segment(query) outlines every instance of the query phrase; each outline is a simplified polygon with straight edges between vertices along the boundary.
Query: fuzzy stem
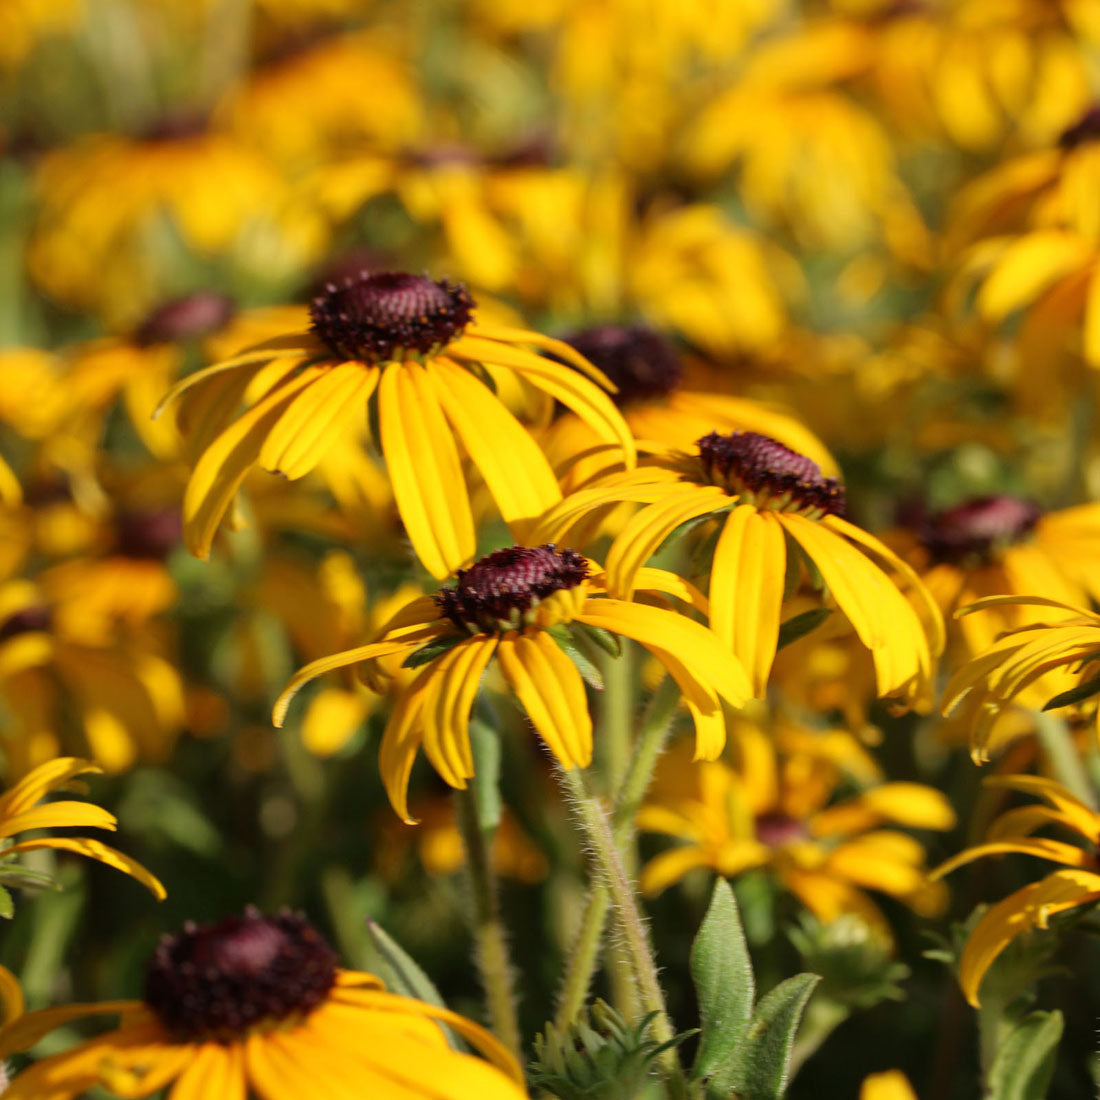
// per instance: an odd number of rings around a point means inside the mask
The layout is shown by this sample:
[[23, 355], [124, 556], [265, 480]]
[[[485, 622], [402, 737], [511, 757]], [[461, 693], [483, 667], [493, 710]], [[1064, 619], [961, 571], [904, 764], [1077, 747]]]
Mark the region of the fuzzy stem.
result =
[[[658, 689], [648, 707], [638, 744], [632, 756], [618, 796], [612, 818], [612, 826], [615, 844], [620, 851], [630, 836], [637, 810], [651, 781], [654, 769], [667, 737], [679, 692], [671, 677], [667, 677]], [[584, 1004], [595, 971], [605, 923], [611, 900], [606, 885], [597, 881], [592, 887], [585, 904], [576, 938], [564, 975], [554, 1024], [561, 1031], [573, 1020]]]
[[616, 658], [606, 654], [602, 669], [605, 689], [599, 699], [598, 725], [600, 732], [599, 743], [600, 759], [605, 782], [603, 789], [610, 796], [619, 789], [627, 770], [633, 750], [634, 708], [637, 695], [634, 685], [634, 673], [635, 663], [631, 645], [624, 641], [621, 654]]
[[[590, 794], [585, 776], [578, 768], [562, 772], [564, 787], [573, 804], [597, 872], [606, 884], [635, 973], [644, 1013], [656, 1013], [652, 1026], [654, 1038], [661, 1044], [670, 1040], [674, 1034], [658, 979], [656, 962], [634, 888], [625, 871], [614, 836], [610, 816], [600, 801]], [[670, 1049], [661, 1054], [660, 1061], [674, 1097], [687, 1097], [687, 1086], [676, 1050]]]
[[1061, 718], [1046, 712], [1035, 712], [1037, 737], [1044, 755], [1056, 779], [1074, 795], [1092, 809], [1097, 809], [1097, 799], [1085, 765], [1073, 742], [1066, 724]]
[[474, 791], [460, 789], [456, 794], [458, 806], [458, 821], [467, 854], [467, 871], [473, 905], [474, 929], [477, 963], [485, 992], [488, 1014], [492, 1029], [509, 1050], [522, 1062], [519, 1026], [513, 987], [513, 975], [505, 931], [500, 914], [495, 874], [492, 869], [487, 838], [479, 823]]

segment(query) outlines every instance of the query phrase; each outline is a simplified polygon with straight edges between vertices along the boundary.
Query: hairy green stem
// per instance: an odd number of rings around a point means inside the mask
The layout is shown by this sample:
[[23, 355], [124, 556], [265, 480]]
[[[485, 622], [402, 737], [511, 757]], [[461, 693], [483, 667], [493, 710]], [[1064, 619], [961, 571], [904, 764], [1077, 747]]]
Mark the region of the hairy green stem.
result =
[[513, 984], [513, 974], [504, 926], [501, 920], [496, 880], [491, 864], [488, 839], [479, 822], [474, 791], [460, 789], [456, 794], [458, 806], [458, 821], [467, 854], [467, 871], [473, 905], [473, 931], [476, 947], [476, 958], [485, 993], [488, 1015], [493, 1031], [511, 1052], [522, 1062], [521, 1043]]
[[[585, 776], [578, 768], [562, 772], [564, 786], [574, 806], [597, 873], [605, 882], [634, 971], [643, 1011], [655, 1014], [652, 1026], [654, 1038], [661, 1043], [668, 1042], [674, 1034], [660, 986], [655, 958], [635, 891], [623, 865], [615, 839], [610, 815], [597, 798], [590, 793]], [[688, 1095], [687, 1084], [675, 1049], [668, 1049], [661, 1055], [660, 1064], [666, 1075], [673, 1097], [682, 1098]]]
[[[667, 738], [679, 693], [674, 681], [668, 676], [658, 689], [648, 707], [638, 744], [631, 758], [617, 798], [612, 817], [612, 829], [616, 847], [621, 851], [631, 835], [635, 816], [651, 780], [655, 766]], [[584, 1005], [596, 967], [605, 923], [611, 900], [606, 884], [598, 881], [593, 884], [585, 904], [580, 924], [563, 980], [554, 1022], [559, 1031], [568, 1025]]]

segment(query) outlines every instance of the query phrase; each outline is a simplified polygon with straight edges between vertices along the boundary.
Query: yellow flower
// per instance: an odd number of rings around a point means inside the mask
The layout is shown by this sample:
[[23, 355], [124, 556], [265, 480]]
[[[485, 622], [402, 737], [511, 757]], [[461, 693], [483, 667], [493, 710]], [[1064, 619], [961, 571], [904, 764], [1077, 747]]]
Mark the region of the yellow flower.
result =
[[971, 754], [976, 763], [986, 762], [991, 733], [999, 715], [1041, 676], [1052, 682], [1051, 677], [1058, 676], [1064, 693], [1088, 684], [1100, 669], [1100, 617], [1091, 611], [1038, 596], [993, 596], [978, 601], [962, 610], [966, 614], [1001, 608], [1052, 609], [1058, 613], [1054, 618], [1029, 621], [1003, 632], [989, 648], [956, 672], [946, 686], [941, 707], [946, 715], [962, 713], [971, 731]]
[[[647, 444], [654, 458], [636, 470], [609, 474], [567, 498], [544, 517], [537, 537], [558, 541], [581, 519], [598, 509], [623, 502], [645, 505], [620, 530], [605, 560], [610, 591], [619, 598], [630, 599], [638, 569], [681, 524], [711, 518], [719, 525], [710, 578], [710, 626], [748, 668], [755, 696], [763, 695], [778, 644], [781, 608], [791, 579], [804, 569], [819, 575], [875, 662], [878, 694], [922, 702], [928, 694], [933, 655], [942, 649], [942, 617], [911, 568], [879, 541], [842, 518], [843, 490], [836, 479], [824, 477], [815, 462], [756, 432], [711, 433], [698, 440], [695, 455]], [[897, 584], [908, 586], [922, 608], [923, 620]]]
[[[472, 300], [462, 287], [409, 274], [365, 274], [330, 288], [312, 303], [312, 332], [294, 333], [259, 344], [185, 379], [166, 397], [202, 401], [209, 417], [231, 416], [246, 389], [253, 395], [249, 409], [211, 441], [198, 461], [184, 498], [185, 535], [193, 553], [206, 558], [215, 530], [247, 472], [257, 465], [295, 480], [312, 470], [341, 437], [341, 426], [361, 417], [374, 396], [380, 439], [398, 509], [416, 553], [432, 576], [443, 579], [475, 558], [475, 528], [458, 444], [467, 452], [516, 537], [524, 537], [533, 520], [561, 497], [556, 477], [534, 440], [481, 378], [486, 366], [503, 367], [574, 410], [632, 466], [634, 449], [629, 430], [600, 384], [612, 389], [610, 382], [567, 345], [532, 332], [471, 324]], [[530, 346], [549, 351], [576, 366], [578, 371], [531, 352]]]
[[[163, 938], [147, 968], [143, 1000], [80, 1004], [17, 1015], [0, 1028], [0, 1056], [27, 1049], [54, 1029], [86, 1015], [109, 1014], [121, 1017], [118, 1028], [36, 1063], [15, 1076], [4, 1095], [13, 1100], [76, 1100], [97, 1085], [130, 1098], [147, 1097], [171, 1084], [174, 1100], [242, 1100], [253, 1095], [263, 1100], [292, 1100], [319, 1095], [344, 1100], [367, 1095], [383, 1100], [524, 1100], [521, 1068], [496, 1039], [477, 1024], [445, 1009], [385, 992], [382, 983], [371, 974], [337, 969], [335, 954], [306, 920], [288, 913], [269, 919], [252, 910], [210, 926], [187, 925], [182, 933]], [[489, 1060], [453, 1050], [438, 1023], [451, 1028]], [[5, 980], [10, 1008], [19, 1009], [9, 974]]]
[[[839, 730], [816, 734], [780, 725], [775, 741], [761, 728], [742, 722], [731, 739], [738, 765], [722, 760], [690, 765], [682, 752], [674, 751], [659, 764], [657, 779], [638, 815], [638, 828], [685, 841], [654, 857], [642, 870], [641, 883], [646, 893], [658, 894], [695, 868], [707, 868], [729, 878], [752, 868], [766, 868], [820, 920], [827, 922], [846, 912], [856, 913], [888, 937], [886, 920], [864, 890], [878, 890], [919, 908], [929, 899], [924, 891], [923, 848], [914, 838], [881, 825], [895, 824], [913, 828], [950, 829], [955, 816], [944, 795], [932, 788], [908, 782], [878, 783], [877, 769], [851, 735]], [[837, 786], [855, 771], [865, 789], [847, 800], [832, 802]]]
[[40, 803], [49, 792], [72, 789], [72, 781], [79, 775], [102, 772], [94, 763], [74, 758], [59, 758], [40, 765], [0, 796], [0, 837], [6, 838], [0, 843], [0, 878], [10, 857], [22, 852], [46, 849], [74, 852], [125, 872], [143, 884], [160, 900], [166, 895], [160, 882], [137, 861], [96, 839], [72, 836], [42, 836], [15, 842], [6, 839], [26, 830], [61, 828], [90, 828], [114, 830], [118, 822], [113, 814], [93, 804], [69, 800]]
[[188, 252], [208, 260], [215, 259], [256, 282], [291, 278], [318, 256], [327, 231], [309, 203], [292, 203], [288, 184], [268, 161], [230, 135], [176, 120], [150, 130], [143, 138], [99, 133], [47, 154], [38, 167], [35, 182], [39, 205], [27, 251], [31, 277], [45, 292], [68, 305], [97, 311], [112, 325], [124, 328], [136, 323], [177, 285], [181, 247], [165, 234], [165, 221]]
[[[549, 546], [513, 547], [493, 552], [459, 574], [454, 585], [413, 601], [396, 613], [377, 639], [367, 645], [315, 661], [295, 674], [275, 705], [274, 722], [281, 726], [292, 696], [308, 681], [339, 668], [366, 662], [367, 676], [378, 682], [370, 663], [397, 653], [424, 666], [403, 691], [383, 734], [379, 760], [383, 781], [396, 812], [411, 823], [407, 802], [409, 774], [421, 742], [432, 765], [450, 786], [463, 789], [474, 772], [468, 728], [470, 711], [483, 674], [492, 659], [544, 741], [565, 770], [588, 766], [592, 756], [592, 726], [582, 676], [566, 651], [576, 646], [565, 628], [609, 633], [634, 639], [655, 655], [678, 685], [695, 722], [697, 756], [716, 757], [725, 741], [722, 700], [739, 707], [750, 692], [743, 669], [704, 626], [672, 610], [604, 597], [602, 576], [589, 576], [590, 562], [575, 551]], [[702, 597], [678, 577], [647, 569], [638, 584], [699, 602]]]
[[858, 1100], [917, 1100], [916, 1094], [904, 1073], [899, 1070], [888, 1070], [879, 1073], [871, 1074], [863, 1080]]
[[[1018, 890], [990, 908], [971, 932], [959, 962], [959, 982], [968, 1001], [978, 1009], [981, 980], [998, 955], [1016, 937], [1034, 928], [1046, 928], [1048, 919], [1059, 912], [1100, 900], [1100, 874], [1095, 870], [1100, 839], [1100, 816], [1054, 780], [1032, 776], [1007, 776], [986, 778], [986, 785], [1035, 795], [1043, 800], [1043, 805], [1032, 804], [1007, 811], [992, 824], [987, 842], [969, 848], [937, 867], [931, 874], [936, 880], [962, 865], [988, 855], [1019, 852], [1064, 865], [1070, 870], [1057, 871]], [[1033, 836], [1037, 830], [1050, 826], [1066, 830], [1087, 845], [1083, 848], [1062, 840]]]
[[1067, 350], [1081, 353], [1092, 368], [1100, 368], [1100, 213], [1092, 199], [1100, 185], [1100, 108], [1093, 108], [1063, 133], [1057, 145], [1011, 159], [969, 185], [959, 197], [947, 240], [952, 249], [968, 244], [952, 287], [950, 309], [963, 313], [971, 299], [980, 318], [996, 327], [1018, 314], [1024, 314], [1018, 337], [1021, 379], [1038, 397], [1048, 397], [1051, 357]]

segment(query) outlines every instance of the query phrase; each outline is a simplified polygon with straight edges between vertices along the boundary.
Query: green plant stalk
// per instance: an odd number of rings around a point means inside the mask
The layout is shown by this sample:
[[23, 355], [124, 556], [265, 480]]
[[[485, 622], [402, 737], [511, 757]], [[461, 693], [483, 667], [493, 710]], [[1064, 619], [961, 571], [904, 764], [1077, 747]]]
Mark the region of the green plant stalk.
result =
[[[656, 962], [634, 888], [624, 868], [614, 836], [610, 815], [589, 790], [585, 776], [578, 768], [563, 772], [563, 785], [573, 804], [597, 872], [605, 881], [634, 970], [643, 1012], [655, 1014], [652, 1026], [653, 1034], [660, 1044], [673, 1038], [674, 1034], [658, 979]], [[668, 1049], [660, 1056], [659, 1063], [667, 1077], [672, 1097], [682, 1100], [690, 1094], [676, 1050]]]
[[636, 664], [631, 644], [624, 641], [621, 653], [617, 658], [605, 653], [601, 671], [604, 681], [604, 690], [599, 699], [598, 712], [598, 726], [600, 733], [598, 748], [604, 781], [603, 791], [610, 796], [619, 790], [626, 774], [634, 747], [634, 703], [636, 696], [634, 674]]
[[[674, 681], [668, 676], [654, 695], [648, 708], [637, 747], [630, 760], [612, 815], [612, 829], [616, 847], [621, 851], [631, 836], [635, 816], [651, 780], [655, 767], [667, 738], [679, 693]], [[561, 1031], [574, 1020], [585, 1002], [596, 967], [606, 919], [611, 899], [605, 882], [596, 882], [592, 886], [584, 907], [579, 928], [562, 983], [554, 1024]]]
[[1096, 792], [1090, 780], [1086, 765], [1077, 751], [1064, 720], [1050, 712], [1035, 712], [1036, 730], [1040, 746], [1058, 782], [1093, 810], [1098, 808]]
[[485, 993], [488, 1017], [495, 1034], [522, 1064], [523, 1059], [513, 983], [513, 972], [503, 923], [501, 919], [495, 874], [492, 869], [487, 838], [479, 824], [475, 797], [472, 790], [458, 790], [456, 794], [458, 809], [458, 821], [467, 855], [467, 872], [473, 906], [473, 931], [476, 947], [476, 959]]

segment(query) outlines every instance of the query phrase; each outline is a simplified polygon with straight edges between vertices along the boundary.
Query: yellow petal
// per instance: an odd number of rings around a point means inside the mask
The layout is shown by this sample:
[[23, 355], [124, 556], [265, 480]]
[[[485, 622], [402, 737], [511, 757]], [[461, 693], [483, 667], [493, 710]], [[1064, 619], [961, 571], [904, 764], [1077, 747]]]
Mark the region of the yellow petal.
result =
[[540, 631], [530, 635], [511, 633], [501, 639], [497, 654], [500, 669], [540, 735], [565, 770], [588, 766], [592, 755], [592, 726], [582, 680], [575, 666], [549, 636]]
[[319, 692], [311, 701], [302, 722], [301, 731], [302, 742], [312, 754], [323, 757], [331, 756], [344, 748], [377, 704], [377, 697], [360, 691], [351, 691], [339, 688], [328, 688]]
[[201, 456], [185, 490], [183, 509], [186, 542], [192, 553], [205, 560], [216, 529], [245, 476], [256, 462], [266, 435], [298, 392], [312, 383], [319, 374], [315, 368], [303, 372], [260, 400], [220, 434]]
[[959, 972], [960, 986], [969, 1003], [975, 1008], [980, 1008], [978, 993], [983, 977], [996, 958], [1014, 938], [1036, 927], [1045, 927], [1049, 916], [1076, 906], [1090, 903], [1100, 896], [1100, 875], [1080, 870], [1056, 871], [1039, 882], [1023, 887], [989, 909], [972, 932], [960, 959]]
[[37, 767], [0, 797], [0, 824], [5, 819], [26, 809], [35, 804], [48, 792], [60, 788], [75, 776], [88, 773], [102, 774], [102, 769], [92, 762], [72, 757], [62, 757], [47, 762]]
[[371, 659], [405, 651], [411, 651], [440, 634], [439, 627], [429, 625], [416, 632], [393, 639], [382, 640], [313, 661], [292, 676], [274, 704], [272, 718], [275, 727], [281, 727], [292, 698], [306, 683], [325, 673]]
[[688, 846], [678, 846], [661, 853], [649, 861], [641, 871], [640, 884], [643, 891], [647, 896], [653, 897], [658, 895], [681, 879], [692, 870], [705, 867], [713, 868], [713, 862], [709, 853], [700, 847]]
[[879, 1073], [872, 1074], [865, 1078], [862, 1084], [858, 1100], [917, 1100], [917, 1096], [905, 1075], [899, 1070], [890, 1070]]
[[0, 822], [0, 827], [4, 830], [3, 835], [10, 836], [30, 829], [64, 827], [116, 829], [115, 816], [101, 807], [90, 803], [67, 801], [53, 801], [24, 811]]
[[416, 553], [429, 573], [441, 581], [472, 561], [476, 550], [474, 524], [455, 441], [423, 368], [413, 364], [390, 364], [383, 373], [378, 394], [381, 443], [400, 514]]
[[733, 508], [723, 527], [714, 551], [709, 592], [711, 630], [730, 647], [748, 671], [754, 696], [763, 699], [777, 644], [786, 565], [785, 540], [783, 530], [773, 516], [747, 505], [740, 505]]
[[484, 479], [495, 502], [517, 541], [524, 542], [532, 522], [560, 500], [561, 493], [550, 465], [532, 437], [499, 399], [466, 370], [438, 356], [431, 364], [429, 374], [447, 418]]
[[941, 878], [959, 867], [985, 856], [1012, 853], [1026, 854], [1074, 867], [1086, 868], [1092, 864], [1093, 860], [1089, 853], [1074, 845], [1048, 838], [1021, 837], [1013, 839], [996, 840], [972, 846], [941, 864], [930, 872], [929, 877], [934, 880]]
[[166, 896], [166, 891], [158, 879], [134, 859], [98, 841], [86, 838], [46, 837], [40, 839], [23, 841], [5, 849], [5, 854], [44, 849], [52, 849], [70, 851], [90, 858], [127, 873], [145, 886], [160, 901]]
[[378, 381], [379, 371], [358, 362], [346, 362], [328, 367], [309, 387], [299, 393], [286, 407], [267, 435], [259, 456], [259, 464], [271, 472], [282, 474], [291, 480], [298, 479], [312, 470], [336, 443], [346, 438], [347, 423], [354, 416], [365, 417], [367, 403]]
[[1096, 263], [1090, 279], [1085, 311], [1083, 341], [1083, 348], [1086, 361], [1094, 368], [1100, 368], [1100, 263]]
[[425, 696], [435, 670], [430, 662], [420, 670], [416, 677], [400, 696], [383, 733], [379, 751], [379, 767], [385, 789], [395, 812], [408, 824], [415, 824], [417, 820], [410, 816], [407, 803], [408, 787], [411, 769], [422, 740], [422, 713]]
[[986, 320], [1000, 321], [1016, 310], [1031, 303], [1054, 283], [1087, 263], [1092, 253], [1092, 245], [1075, 234], [1058, 230], [1032, 232], [1016, 240], [1007, 246], [982, 286], [977, 299], [978, 310]]

